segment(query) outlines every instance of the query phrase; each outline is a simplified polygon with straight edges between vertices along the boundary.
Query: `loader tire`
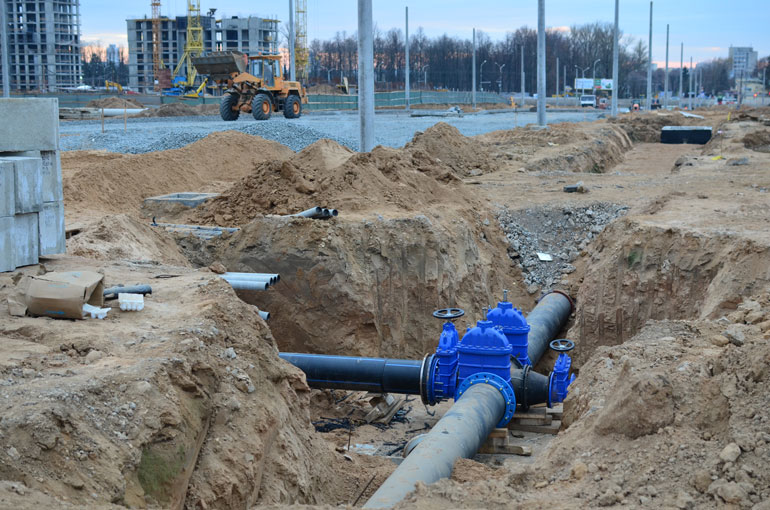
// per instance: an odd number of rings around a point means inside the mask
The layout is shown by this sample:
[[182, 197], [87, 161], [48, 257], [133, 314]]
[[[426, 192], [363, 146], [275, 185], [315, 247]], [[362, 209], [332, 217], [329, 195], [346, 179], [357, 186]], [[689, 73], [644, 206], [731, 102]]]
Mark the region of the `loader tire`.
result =
[[267, 94], [261, 93], [255, 96], [252, 102], [252, 115], [257, 120], [268, 120], [272, 112], [272, 103], [270, 98]]
[[239, 98], [238, 94], [231, 93], [224, 94], [220, 103], [220, 116], [225, 121], [234, 121], [238, 119], [240, 112], [241, 111], [232, 109], [237, 105]]
[[301, 115], [302, 108], [300, 98], [295, 95], [290, 95], [285, 99], [284, 106], [284, 117], [288, 119], [299, 118]]

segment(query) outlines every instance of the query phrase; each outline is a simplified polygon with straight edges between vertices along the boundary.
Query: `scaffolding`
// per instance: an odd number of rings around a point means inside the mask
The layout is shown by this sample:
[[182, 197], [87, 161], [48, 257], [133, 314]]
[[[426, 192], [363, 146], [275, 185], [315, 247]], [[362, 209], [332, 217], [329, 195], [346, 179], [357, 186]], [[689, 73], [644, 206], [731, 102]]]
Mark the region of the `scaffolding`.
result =
[[308, 75], [309, 52], [307, 38], [307, 0], [295, 0], [295, 71], [297, 79], [301, 82], [306, 82]]

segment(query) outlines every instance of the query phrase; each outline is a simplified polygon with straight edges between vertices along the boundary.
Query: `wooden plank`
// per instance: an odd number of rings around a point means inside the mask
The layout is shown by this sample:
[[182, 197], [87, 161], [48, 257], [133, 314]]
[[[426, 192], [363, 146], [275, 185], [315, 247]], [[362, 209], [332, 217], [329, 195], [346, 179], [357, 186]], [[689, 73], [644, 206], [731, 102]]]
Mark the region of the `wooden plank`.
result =
[[513, 430], [517, 430], [527, 432], [539, 433], [556, 435], [559, 431], [561, 425], [561, 421], [554, 421], [549, 425], [526, 425], [513, 422], [509, 423], [508, 427]]
[[509, 435], [509, 431], [508, 429], [500, 428], [496, 428], [489, 434], [488, 438], [507, 438]]

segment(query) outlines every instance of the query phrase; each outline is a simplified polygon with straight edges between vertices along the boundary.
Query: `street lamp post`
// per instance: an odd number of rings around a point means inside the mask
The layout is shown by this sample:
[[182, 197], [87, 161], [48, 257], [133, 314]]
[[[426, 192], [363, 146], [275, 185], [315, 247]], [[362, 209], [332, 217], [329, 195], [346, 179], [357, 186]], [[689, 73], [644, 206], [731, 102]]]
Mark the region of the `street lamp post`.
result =
[[424, 65], [422, 69], [424, 76], [424, 84], [426, 91], [427, 89], [427, 68], [430, 66], [428, 65]]
[[[502, 70], [505, 66], [506, 65], [505, 63], [501, 65], [498, 65], [499, 72], [498, 89], [498, 93], [502, 93], [502, 87], [501, 89], [502, 83]], [[496, 62], [495, 65], [497, 65]]]
[[481, 63], [480, 68], [479, 74], [480, 86], [482, 93], [483, 91], [483, 82], [484, 84], [483, 77], [483, 65], [488, 62], [485, 60]]
[[592, 78], [594, 82], [593, 86], [595, 87], [596, 71], [596, 64], [600, 62], [602, 60], [600, 59], [596, 59], [593, 64], [593, 74]]

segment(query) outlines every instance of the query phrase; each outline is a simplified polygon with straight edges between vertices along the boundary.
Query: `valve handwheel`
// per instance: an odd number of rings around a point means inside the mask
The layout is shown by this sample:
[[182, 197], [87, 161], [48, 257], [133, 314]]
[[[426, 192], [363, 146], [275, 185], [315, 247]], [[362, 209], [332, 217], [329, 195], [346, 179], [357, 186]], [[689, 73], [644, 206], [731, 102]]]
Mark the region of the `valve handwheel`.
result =
[[432, 315], [436, 318], [444, 320], [452, 320], [461, 317], [465, 314], [464, 310], [457, 308], [445, 308], [434, 311]]
[[553, 350], [557, 352], [569, 352], [575, 348], [575, 344], [573, 341], [566, 339], [557, 339], [549, 342], [549, 347]]

